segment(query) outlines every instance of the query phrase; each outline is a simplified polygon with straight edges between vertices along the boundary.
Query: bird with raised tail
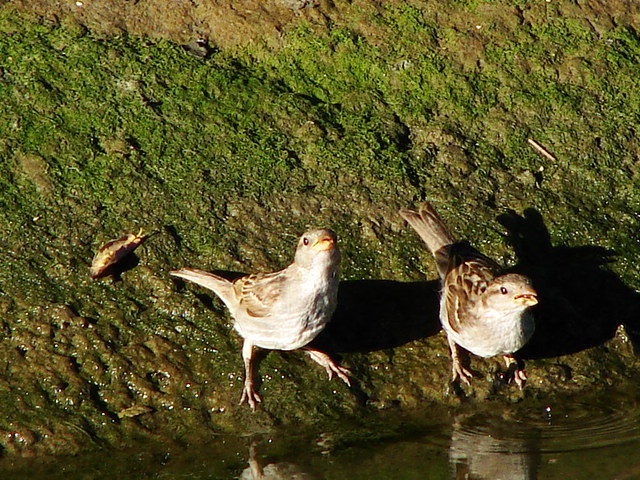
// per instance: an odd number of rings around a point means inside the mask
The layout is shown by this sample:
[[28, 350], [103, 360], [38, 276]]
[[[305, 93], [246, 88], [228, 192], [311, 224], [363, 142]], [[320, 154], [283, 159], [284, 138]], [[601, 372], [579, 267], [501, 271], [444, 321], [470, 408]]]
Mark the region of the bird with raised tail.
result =
[[527, 276], [513, 273], [502, 273], [503, 269], [493, 260], [483, 255], [466, 241], [455, 241], [431, 204], [425, 203], [416, 211], [402, 208], [399, 213], [419, 235], [433, 254], [442, 283], [439, 315], [442, 326], [447, 335], [451, 352], [453, 381], [461, 380], [469, 385], [472, 373], [461, 364], [459, 347], [481, 357], [503, 355], [509, 368], [515, 364], [512, 379], [522, 388], [527, 380], [525, 371], [512, 355], [526, 344], [534, 333], [535, 325], [530, 307], [538, 303], [537, 294]]
[[253, 373], [253, 361], [254, 347], [272, 350], [293, 350], [302, 348], [316, 362], [323, 366], [331, 379], [335, 374], [349, 386], [349, 370], [335, 363], [327, 354], [307, 346], [324, 328], [331, 318], [336, 308], [339, 277], [340, 255], [335, 232], [327, 229], [318, 229], [305, 232], [299, 239], [293, 263], [281, 270], [275, 272], [250, 274], [230, 281], [212, 273], [188, 268], [169, 272], [173, 275], [193, 282], [213, 291], [227, 307], [233, 319], [234, 328], [244, 340], [242, 353], [245, 369], [244, 388], [240, 403], [247, 402], [254, 411], [261, 398], [254, 388]]

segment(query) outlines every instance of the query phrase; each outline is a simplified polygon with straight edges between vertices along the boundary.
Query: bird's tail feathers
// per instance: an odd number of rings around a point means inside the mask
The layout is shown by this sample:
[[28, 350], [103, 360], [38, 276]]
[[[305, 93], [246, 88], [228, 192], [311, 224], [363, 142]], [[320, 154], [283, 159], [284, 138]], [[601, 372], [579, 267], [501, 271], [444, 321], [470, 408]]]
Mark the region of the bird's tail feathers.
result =
[[228, 280], [212, 273], [200, 270], [188, 268], [184, 268], [179, 270], [174, 270], [169, 273], [172, 275], [193, 282], [216, 293], [227, 306], [233, 297], [233, 284]]
[[404, 208], [400, 210], [400, 214], [418, 234], [426, 244], [429, 249], [434, 255], [443, 248], [455, 242], [455, 240], [446, 227], [434, 208], [428, 203], [424, 203], [419, 208], [417, 212], [416, 211]]

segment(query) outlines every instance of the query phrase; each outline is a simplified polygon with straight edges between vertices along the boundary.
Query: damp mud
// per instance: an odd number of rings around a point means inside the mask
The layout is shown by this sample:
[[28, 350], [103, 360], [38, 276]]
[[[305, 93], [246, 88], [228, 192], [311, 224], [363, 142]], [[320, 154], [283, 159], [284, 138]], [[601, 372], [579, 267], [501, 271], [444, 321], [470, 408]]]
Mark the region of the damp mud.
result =
[[[638, 397], [640, 321], [639, 271], [640, 149], [637, 139], [640, 83], [640, 12], [632, 2], [545, 2], [528, 7], [519, 2], [274, 2], [267, 8], [254, 3], [110, 2], [6, 2], [0, 4], [0, 408], [0, 445], [4, 458], [45, 457], [145, 444], [190, 446], [224, 437], [233, 444], [248, 435], [330, 432], [337, 443], [386, 438], [391, 421], [413, 423], [411, 412], [426, 410], [450, 420], [491, 405], [521, 413], [589, 398], [596, 404], [624, 405]], [[185, 267], [232, 272], [273, 271], [291, 262], [297, 236], [310, 226], [336, 230], [343, 258], [338, 310], [328, 328], [314, 341], [353, 372], [352, 388], [330, 379], [301, 352], [264, 352], [257, 367], [262, 404], [256, 414], [239, 402], [243, 381], [241, 343], [222, 304], [213, 294], [170, 277], [169, 270]], [[515, 271], [529, 274], [539, 294], [534, 338], [519, 354], [526, 363], [529, 382], [523, 391], [507, 382], [501, 361], [470, 358], [475, 378], [470, 388], [451, 389], [448, 346], [437, 320], [438, 284], [432, 258], [397, 210], [431, 200], [454, 233]], [[94, 253], [109, 240], [142, 230], [149, 235], [114, 275], [93, 280], [88, 273]], [[548, 154], [532, 149], [527, 139], [534, 139]]]

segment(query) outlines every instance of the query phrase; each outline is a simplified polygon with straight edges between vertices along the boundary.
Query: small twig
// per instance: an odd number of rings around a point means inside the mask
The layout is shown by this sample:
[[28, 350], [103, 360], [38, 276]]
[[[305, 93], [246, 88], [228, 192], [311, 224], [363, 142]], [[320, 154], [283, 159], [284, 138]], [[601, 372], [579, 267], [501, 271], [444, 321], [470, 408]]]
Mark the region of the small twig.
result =
[[534, 140], [528, 137], [527, 141], [532, 148], [545, 157], [550, 160], [554, 162], [557, 161], [556, 157], [553, 155], [546, 149], [537, 142]]

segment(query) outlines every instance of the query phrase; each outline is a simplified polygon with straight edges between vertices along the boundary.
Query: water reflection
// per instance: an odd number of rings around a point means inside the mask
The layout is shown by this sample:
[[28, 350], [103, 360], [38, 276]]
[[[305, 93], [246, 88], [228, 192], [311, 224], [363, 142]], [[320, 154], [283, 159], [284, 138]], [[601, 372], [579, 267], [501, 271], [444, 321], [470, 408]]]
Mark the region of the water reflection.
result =
[[367, 425], [351, 426], [344, 423], [332, 430], [297, 431], [292, 428], [260, 434], [252, 438], [219, 435], [204, 441], [174, 445], [145, 445], [140, 442], [121, 452], [100, 451], [80, 456], [44, 459], [0, 457], [0, 479], [5, 480], [107, 480], [137, 480], [141, 478], [211, 480], [282, 480], [356, 479], [379, 480], [397, 479], [408, 480], [501, 480], [542, 479], [547, 480], [640, 479], [640, 404], [614, 398], [613, 393], [604, 399], [586, 399], [581, 403], [563, 401], [556, 404], [518, 404], [505, 407], [496, 403], [477, 403], [464, 406], [452, 417], [445, 411], [426, 407], [410, 414], [388, 411], [372, 416]]
[[300, 466], [290, 462], [286, 462], [266, 463], [259, 458], [258, 453], [258, 443], [252, 440], [249, 450], [249, 457], [248, 461], [249, 465], [240, 475], [239, 480], [321, 480], [321, 477], [313, 475], [302, 470]]
[[[605, 468], [625, 478], [639, 478], [640, 466], [638, 459], [630, 460], [625, 451], [633, 451], [640, 446], [640, 418], [638, 406], [633, 404], [630, 409], [617, 408], [607, 405], [586, 405], [574, 404], [567, 408], [546, 407], [543, 412], [504, 411], [493, 414], [482, 412], [458, 416], [453, 420], [449, 457], [452, 479], [518, 480], [544, 478], [593, 478], [594, 472], [602, 472], [601, 478], [609, 478], [605, 473]], [[567, 475], [567, 468], [576, 469], [571, 475]], [[597, 451], [600, 455], [592, 455], [590, 451]]]
[[481, 418], [460, 416], [454, 422], [449, 453], [449, 458], [453, 479], [483, 480], [530, 480], [538, 478], [537, 473], [540, 456], [540, 433], [538, 429], [507, 420], [502, 422], [487, 422], [485, 417]]

